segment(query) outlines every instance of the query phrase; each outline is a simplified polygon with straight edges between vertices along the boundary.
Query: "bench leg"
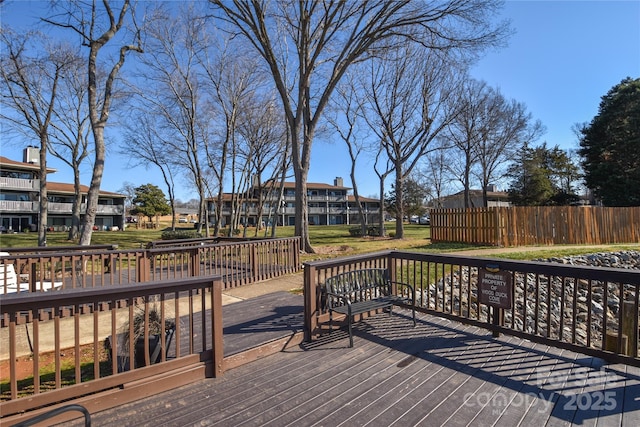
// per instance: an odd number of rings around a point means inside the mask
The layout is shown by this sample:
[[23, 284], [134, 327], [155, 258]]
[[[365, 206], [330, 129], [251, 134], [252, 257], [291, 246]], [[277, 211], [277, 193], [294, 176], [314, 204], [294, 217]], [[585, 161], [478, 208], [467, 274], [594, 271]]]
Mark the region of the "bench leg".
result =
[[329, 334], [331, 334], [332, 333], [333, 325], [332, 311], [330, 309], [329, 314]]
[[352, 316], [350, 315], [348, 315], [348, 330], [350, 343], [349, 347], [352, 348], [353, 346], [352, 324]]

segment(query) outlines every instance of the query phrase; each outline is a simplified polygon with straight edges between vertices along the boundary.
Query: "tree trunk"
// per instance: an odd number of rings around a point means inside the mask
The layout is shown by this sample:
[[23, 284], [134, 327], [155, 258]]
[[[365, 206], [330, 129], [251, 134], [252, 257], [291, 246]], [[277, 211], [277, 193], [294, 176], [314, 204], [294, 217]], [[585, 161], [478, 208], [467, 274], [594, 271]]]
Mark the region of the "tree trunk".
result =
[[98, 125], [93, 128], [95, 147], [95, 158], [93, 172], [89, 190], [87, 195], [86, 210], [82, 223], [81, 235], [79, 244], [85, 246], [91, 244], [93, 228], [97, 214], [97, 209], [101, 182], [104, 170], [105, 153], [104, 134], [104, 126]]
[[379, 236], [383, 238], [386, 234], [384, 212], [384, 183], [385, 177], [381, 175], [380, 180], [380, 195], [379, 199], [380, 207], [379, 230]]
[[75, 168], [74, 171], [74, 191], [75, 195], [74, 200], [72, 206], [72, 223], [68, 235], [68, 240], [74, 240], [78, 238], [80, 227], [81, 210], [82, 200], [82, 195], [80, 187], [80, 176], [79, 169]]
[[396, 209], [397, 213], [396, 224], [396, 239], [402, 239], [404, 236], [403, 217], [404, 219], [404, 199], [403, 194], [404, 184], [404, 180], [402, 172], [402, 168], [400, 163], [396, 163], [395, 169], [396, 171], [395, 178], [396, 176], [395, 183]]
[[46, 237], [47, 233], [48, 211], [47, 173], [46, 159], [47, 147], [47, 140], [46, 136], [41, 136], [41, 146], [39, 154], [40, 170], [40, 203], [39, 210], [38, 233], [38, 246], [47, 246], [47, 242]]

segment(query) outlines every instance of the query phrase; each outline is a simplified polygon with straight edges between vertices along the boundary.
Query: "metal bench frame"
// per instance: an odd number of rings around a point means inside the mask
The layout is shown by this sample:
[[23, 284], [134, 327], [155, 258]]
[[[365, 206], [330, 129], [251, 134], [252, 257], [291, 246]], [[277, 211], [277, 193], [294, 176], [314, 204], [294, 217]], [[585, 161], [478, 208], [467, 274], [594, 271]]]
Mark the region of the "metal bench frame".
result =
[[390, 281], [388, 269], [371, 268], [351, 271], [343, 273], [327, 278], [324, 284], [326, 296], [326, 306], [329, 312], [330, 333], [333, 328], [333, 312], [344, 314], [347, 319], [350, 347], [353, 347], [352, 321], [354, 315], [366, 313], [382, 309], [389, 308], [389, 314], [392, 314], [394, 305], [411, 306], [414, 328], [416, 324], [415, 315], [415, 295], [414, 288], [409, 284]]

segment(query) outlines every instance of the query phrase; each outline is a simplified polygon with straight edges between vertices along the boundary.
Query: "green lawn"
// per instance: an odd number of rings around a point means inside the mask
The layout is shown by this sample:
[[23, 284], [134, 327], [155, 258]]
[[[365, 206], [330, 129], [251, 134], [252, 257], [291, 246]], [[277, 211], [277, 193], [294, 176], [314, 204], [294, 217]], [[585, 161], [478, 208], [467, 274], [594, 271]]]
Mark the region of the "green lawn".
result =
[[[306, 261], [391, 249], [398, 249], [416, 251], [442, 252], [461, 251], [471, 249], [479, 249], [483, 247], [460, 244], [430, 244], [430, 226], [411, 224], [405, 224], [405, 239], [369, 237], [350, 237], [349, 229], [354, 226], [345, 225], [325, 226], [310, 226], [309, 231], [312, 245], [317, 253], [304, 255], [301, 260]], [[137, 249], [143, 247], [149, 242], [161, 239], [162, 232], [168, 229], [169, 223], [160, 223], [160, 229], [136, 229], [131, 227], [122, 232], [98, 231], [93, 233], [92, 244], [117, 244], [120, 249]], [[490, 255], [494, 257], [501, 257], [513, 259], [530, 259], [556, 257], [600, 251], [611, 251], [625, 249], [640, 250], [640, 245], [615, 245], [600, 247], [596, 250], [579, 246], [563, 249], [551, 247], [536, 251], [519, 251]], [[5, 234], [0, 235], [0, 248], [28, 247], [37, 246], [37, 233]], [[48, 246], [58, 246], [75, 245], [77, 242], [67, 240], [67, 232], [49, 232], [47, 236]], [[290, 237], [294, 235], [294, 226], [277, 227], [277, 237]], [[395, 223], [387, 223], [387, 233], [395, 232]], [[176, 230], [193, 231], [193, 226], [188, 224]], [[247, 236], [254, 236], [256, 229], [250, 228], [247, 232]], [[260, 230], [257, 236], [264, 236], [264, 230]]]

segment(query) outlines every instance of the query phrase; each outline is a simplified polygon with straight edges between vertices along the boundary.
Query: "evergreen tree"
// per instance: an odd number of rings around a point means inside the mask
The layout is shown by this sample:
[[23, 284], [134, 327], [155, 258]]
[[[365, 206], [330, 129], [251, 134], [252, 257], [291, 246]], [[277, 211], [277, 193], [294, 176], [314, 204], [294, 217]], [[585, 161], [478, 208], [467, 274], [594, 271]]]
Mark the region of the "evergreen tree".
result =
[[525, 144], [520, 151], [517, 160], [509, 167], [509, 175], [513, 178], [508, 192], [510, 200], [515, 205], [535, 206], [546, 205], [569, 205], [577, 203], [578, 197], [575, 193], [573, 184], [579, 177], [579, 169], [573, 162], [569, 155], [557, 146], [550, 149], [545, 144], [532, 148]]
[[146, 184], [135, 188], [135, 196], [132, 201], [133, 205], [131, 212], [134, 215], [142, 215], [148, 217], [149, 221], [152, 221], [154, 216], [167, 215], [171, 213], [171, 208], [162, 190], [158, 187], [152, 184]]
[[640, 78], [635, 79], [627, 78], [616, 85], [602, 98], [598, 113], [589, 124], [579, 129], [581, 136], [579, 153], [582, 157], [582, 164], [585, 174], [585, 180], [587, 187], [593, 190], [595, 196], [608, 206], [640, 206]]
[[[423, 206], [426, 198], [428, 195], [428, 191], [415, 180], [411, 178], [404, 181], [403, 196], [403, 207], [402, 212], [409, 216], [418, 215], [422, 215], [425, 211]], [[392, 184], [390, 193], [385, 198], [385, 208], [387, 212], [397, 216], [399, 211], [396, 205], [396, 195], [395, 186]]]

